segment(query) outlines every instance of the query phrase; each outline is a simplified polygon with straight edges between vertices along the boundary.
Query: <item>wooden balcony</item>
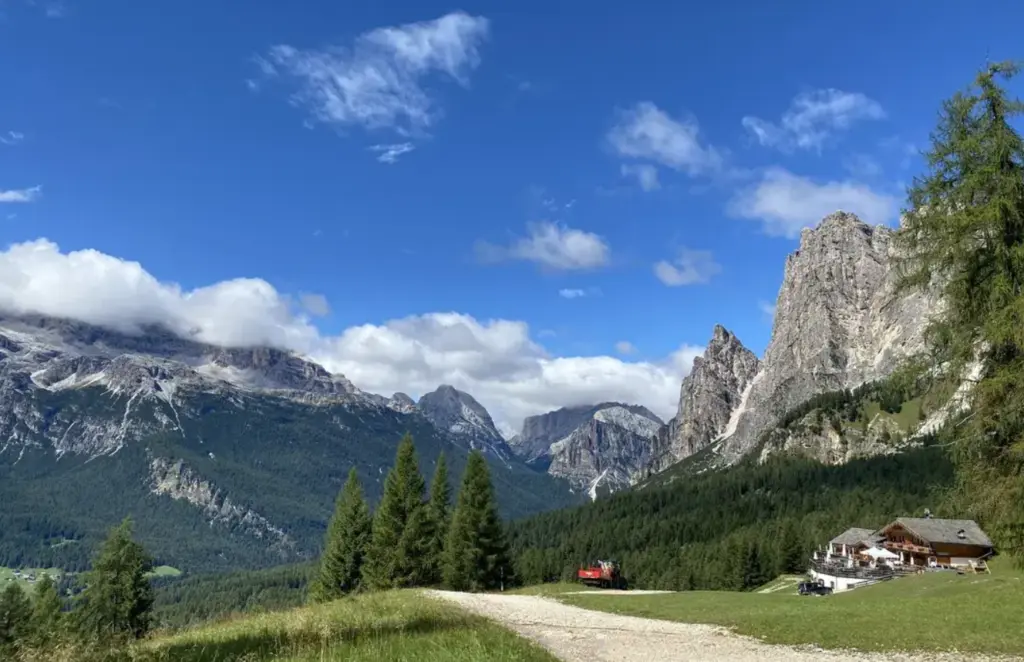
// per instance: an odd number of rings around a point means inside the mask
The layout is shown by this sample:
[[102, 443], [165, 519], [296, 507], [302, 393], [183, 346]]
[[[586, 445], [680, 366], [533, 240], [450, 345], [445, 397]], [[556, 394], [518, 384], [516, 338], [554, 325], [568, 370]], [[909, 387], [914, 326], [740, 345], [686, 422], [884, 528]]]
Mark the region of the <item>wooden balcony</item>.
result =
[[890, 551], [899, 552], [903, 551], [916, 554], [929, 555], [933, 553], [931, 548], [907, 542], [901, 542], [884, 541], [883, 546]]

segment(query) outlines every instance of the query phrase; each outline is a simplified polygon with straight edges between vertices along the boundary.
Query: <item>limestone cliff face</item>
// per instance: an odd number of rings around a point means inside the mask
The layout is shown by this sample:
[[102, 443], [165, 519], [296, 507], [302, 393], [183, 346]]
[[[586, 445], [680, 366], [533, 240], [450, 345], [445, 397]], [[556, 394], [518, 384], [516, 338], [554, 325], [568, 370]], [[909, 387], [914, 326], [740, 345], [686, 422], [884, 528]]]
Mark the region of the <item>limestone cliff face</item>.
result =
[[930, 315], [940, 308], [936, 293], [896, 293], [892, 229], [866, 225], [852, 214], [837, 212], [825, 218], [817, 228], [804, 230], [799, 249], [787, 258], [782, 286], [778, 298], [772, 336], [760, 368], [741, 407], [734, 411], [735, 428], [723, 435], [719, 452], [726, 461], [734, 461], [752, 450], [760, 437], [787, 410], [820, 393], [849, 388], [890, 375], [901, 359], [924, 349], [923, 332]]
[[726, 430], [733, 412], [738, 409], [745, 393], [760, 368], [760, 362], [754, 353], [742, 345], [737, 337], [718, 324], [702, 357], [695, 358], [691, 373], [682, 381], [678, 412], [659, 433], [657, 448], [651, 469], [659, 471], [702, 450]]
[[657, 446], [655, 440], [664, 423], [645, 407], [609, 402], [591, 406], [563, 408], [547, 414], [527, 418], [520, 433], [508, 442], [512, 450], [537, 468], [546, 470], [550, 475], [567, 480], [574, 490], [587, 493], [591, 498], [631, 486], [644, 476], [652, 465]]

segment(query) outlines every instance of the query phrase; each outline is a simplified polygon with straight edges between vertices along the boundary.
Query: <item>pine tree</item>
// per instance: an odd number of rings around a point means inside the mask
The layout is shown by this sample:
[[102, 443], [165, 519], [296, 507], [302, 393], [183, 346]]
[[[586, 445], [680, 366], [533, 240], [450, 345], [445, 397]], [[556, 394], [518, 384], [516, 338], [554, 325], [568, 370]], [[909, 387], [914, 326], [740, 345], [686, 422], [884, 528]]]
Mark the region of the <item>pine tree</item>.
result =
[[445, 456], [442, 452], [438, 458], [436, 468], [431, 482], [430, 493], [426, 511], [428, 516], [427, 524], [429, 528], [427, 541], [425, 566], [427, 571], [427, 584], [432, 585], [440, 584], [442, 580], [442, 562], [444, 546], [448, 532], [450, 520], [451, 487], [448, 481], [447, 465]]
[[411, 519], [418, 530], [423, 531], [422, 513], [416, 512], [423, 509], [424, 480], [418, 469], [413, 441], [410, 435], [406, 434], [401, 441], [397, 450], [395, 464], [386, 477], [383, 494], [373, 519], [371, 540], [364, 570], [364, 578], [369, 587], [376, 590], [411, 586], [413, 581], [424, 574], [422, 570], [423, 556], [418, 551], [425, 547], [421, 539], [410, 537], [419, 533], [406, 534], [406, 529]]
[[780, 574], [792, 574], [804, 572], [807, 568], [808, 563], [805, 557], [804, 548], [797, 529], [792, 520], [788, 519], [783, 524], [778, 536], [777, 563], [776, 571]]
[[86, 588], [81, 595], [80, 625], [83, 633], [104, 640], [113, 637], [141, 637], [148, 631], [151, 623], [150, 611], [153, 603], [153, 589], [146, 574], [152, 569], [152, 560], [141, 545], [132, 539], [132, 524], [130, 518], [126, 518], [120, 525], [112, 529], [108, 537], [102, 545], [90, 571], [86, 575]]
[[1009, 99], [997, 79], [1010, 79], [1017, 71], [1015, 64], [999, 63], [982, 70], [971, 88], [945, 101], [928, 157], [929, 173], [915, 180], [909, 192], [909, 206], [899, 238], [904, 252], [902, 287], [924, 287], [935, 281], [943, 284], [945, 311], [929, 328], [929, 336], [939, 361], [947, 361], [956, 375], [977, 356], [984, 362], [983, 380], [973, 389], [971, 414], [948, 427], [957, 471], [959, 510], [982, 518], [1000, 546], [1024, 563], [1024, 483], [1018, 478], [1024, 463], [1024, 326], [1024, 145], [1010, 121], [1024, 112], [1024, 103]]
[[316, 602], [325, 602], [337, 599], [360, 588], [362, 567], [370, 540], [371, 524], [369, 513], [355, 467], [352, 467], [343, 488], [337, 498], [334, 513], [329, 524], [317, 574], [310, 587], [310, 599]]
[[51, 645], [62, 639], [64, 634], [64, 615], [62, 611], [62, 604], [58, 594], [56, 585], [48, 574], [44, 574], [37, 584], [33, 603], [31, 620], [33, 634], [32, 638], [34, 647], [41, 648]]
[[18, 582], [12, 582], [6, 586], [0, 594], [0, 652], [5, 654], [0, 657], [13, 656], [16, 647], [24, 643], [31, 630], [31, 622], [32, 608], [28, 597]]
[[443, 579], [445, 586], [453, 590], [474, 591], [496, 588], [500, 585], [509, 568], [508, 553], [502, 524], [498, 516], [488, 467], [481, 451], [475, 450], [470, 453], [452, 519], [443, 555]]

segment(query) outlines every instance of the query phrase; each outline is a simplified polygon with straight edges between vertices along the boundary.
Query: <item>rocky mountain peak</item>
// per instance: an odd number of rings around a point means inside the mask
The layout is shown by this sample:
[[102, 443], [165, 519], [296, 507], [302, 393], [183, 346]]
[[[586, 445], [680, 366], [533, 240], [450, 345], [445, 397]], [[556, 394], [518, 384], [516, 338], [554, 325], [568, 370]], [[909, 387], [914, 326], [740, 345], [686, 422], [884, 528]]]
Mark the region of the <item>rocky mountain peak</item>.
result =
[[760, 435], [786, 411], [819, 393], [848, 388], [887, 376], [902, 358], [923, 349], [923, 331], [930, 313], [938, 307], [938, 295], [926, 293], [896, 294], [893, 263], [892, 230], [883, 226], [870, 227], [853, 214], [838, 212], [825, 217], [816, 228], [803, 231], [799, 250], [788, 256], [777, 302], [773, 332], [761, 369], [720, 450], [731, 461], [751, 451]]
[[745, 347], [735, 335], [720, 325], [716, 325], [711, 339], [701, 357], [695, 358], [691, 372], [682, 382], [677, 415], [660, 431], [654, 469], [658, 471], [698, 452], [710, 444], [727, 429], [733, 411], [739, 407], [760, 367], [760, 362], [754, 353]]
[[472, 396], [449, 385], [441, 385], [434, 391], [423, 395], [416, 404], [416, 410], [440, 429], [451, 433], [463, 439], [472, 447], [491, 451], [502, 457], [509, 457], [511, 453], [487, 410]]

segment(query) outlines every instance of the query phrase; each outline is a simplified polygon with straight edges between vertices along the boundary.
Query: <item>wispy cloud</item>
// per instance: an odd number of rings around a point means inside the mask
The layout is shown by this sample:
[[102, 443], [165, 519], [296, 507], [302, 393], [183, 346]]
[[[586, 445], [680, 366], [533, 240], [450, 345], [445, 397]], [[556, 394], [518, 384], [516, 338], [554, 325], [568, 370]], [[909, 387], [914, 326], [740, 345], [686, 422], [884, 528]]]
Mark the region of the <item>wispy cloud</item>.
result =
[[298, 48], [288, 45], [273, 46], [264, 58], [258, 58], [256, 62], [265, 76], [289, 79], [300, 86], [292, 101], [308, 110], [315, 121], [339, 127], [358, 126], [368, 129], [389, 129], [406, 136], [420, 134], [436, 122], [441, 113], [431, 93], [426, 86], [431, 76], [441, 76], [467, 87], [470, 72], [480, 64], [479, 48], [488, 36], [489, 23], [486, 18], [455, 11], [434, 20], [375, 29], [357, 37], [351, 46], [335, 46], [320, 50]]
[[529, 236], [518, 238], [508, 247], [498, 246], [485, 242], [479, 242], [476, 247], [478, 257], [483, 261], [492, 262], [506, 260], [519, 260], [532, 262], [549, 269], [565, 271], [593, 269], [607, 265], [610, 260], [610, 248], [603, 238], [596, 234], [554, 223], [545, 222], [528, 225]]
[[647, 164], [622, 164], [620, 171], [623, 177], [635, 179], [637, 183], [643, 191], [647, 192], [655, 190], [660, 188], [658, 171], [655, 166]]
[[697, 122], [692, 118], [674, 119], [651, 102], [640, 102], [631, 108], [620, 113], [616, 124], [607, 135], [608, 142], [618, 155], [630, 158], [647, 160], [682, 171], [692, 176], [716, 170], [722, 166], [723, 157], [715, 148], [702, 143]]
[[671, 261], [664, 260], [657, 262], [654, 266], [654, 273], [663, 284], [674, 287], [687, 285], [708, 283], [713, 277], [721, 272], [722, 268], [714, 259], [713, 255], [710, 251], [682, 248], [676, 258]]
[[299, 295], [299, 304], [302, 310], [313, 316], [320, 317], [330, 314], [330, 306], [327, 300], [323, 295], [310, 293], [303, 293]]
[[37, 200], [42, 194], [42, 186], [36, 186], [24, 189], [0, 190], [0, 203], [28, 203]]
[[850, 180], [819, 183], [809, 178], [796, 175], [782, 168], [771, 168], [764, 172], [760, 181], [751, 187], [739, 191], [728, 204], [727, 211], [733, 216], [761, 221], [766, 234], [796, 238], [804, 227], [814, 227], [823, 217], [838, 210], [855, 213], [868, 223], [881, 224], [894, 220], [898, 210], [898, 202], [894, 196], [877, 191], [862, 183]]
[[742, 125], [753, 134], [761, 145], [776, 147], [786, 151], [795, 148], [818, 151], [833, 133], [847, 129], [855, 122], [863, 120], [877, 120], [885, 118], [885, 112], [880, 104], [861, 93], [852, 93], [830, 88], [803, 93], [794, 98], [788, 110], [783, 114], [778, 124], [752, 116], [741, 118]]
[[558, 295], [563, 298], [570, 299], [601, 296], [602, 293], [600, 288], [592, 287], [587, 289], [571, 288], [566, 288], [559, 290]]
[[392, 164], [396, 162], [399, 157], [414, 150], [415, 146], [410, 142], [390, 144], [381, 144], [370, 146], [370, 150], [378, 153], [377, 160], [384, 163]]
[[766, 301], [760, 300], [758, 303], [758, 307], [765, 319], [770, 322], [774, 319], [776, 308], [775, 304], [770, 303]]
[[25, 137], [23, 133], [16, 131], [8, 131], [5, 133], [0, 133], [0, 144], [11, 146], [21, 143]]
[[860, 153], [855, 153], [844, 158], [842, 163], [844, 168], [852, 175], [859, 178], [869, 178], [876, 177], [882, 173], [882, 168], [876, 159], [868, 155]]
[[631, 355], [637, 353], [637, 348], [631, 343], [627, 341], [620, 341], [615, 344], [616, 352], [622, 355]]

